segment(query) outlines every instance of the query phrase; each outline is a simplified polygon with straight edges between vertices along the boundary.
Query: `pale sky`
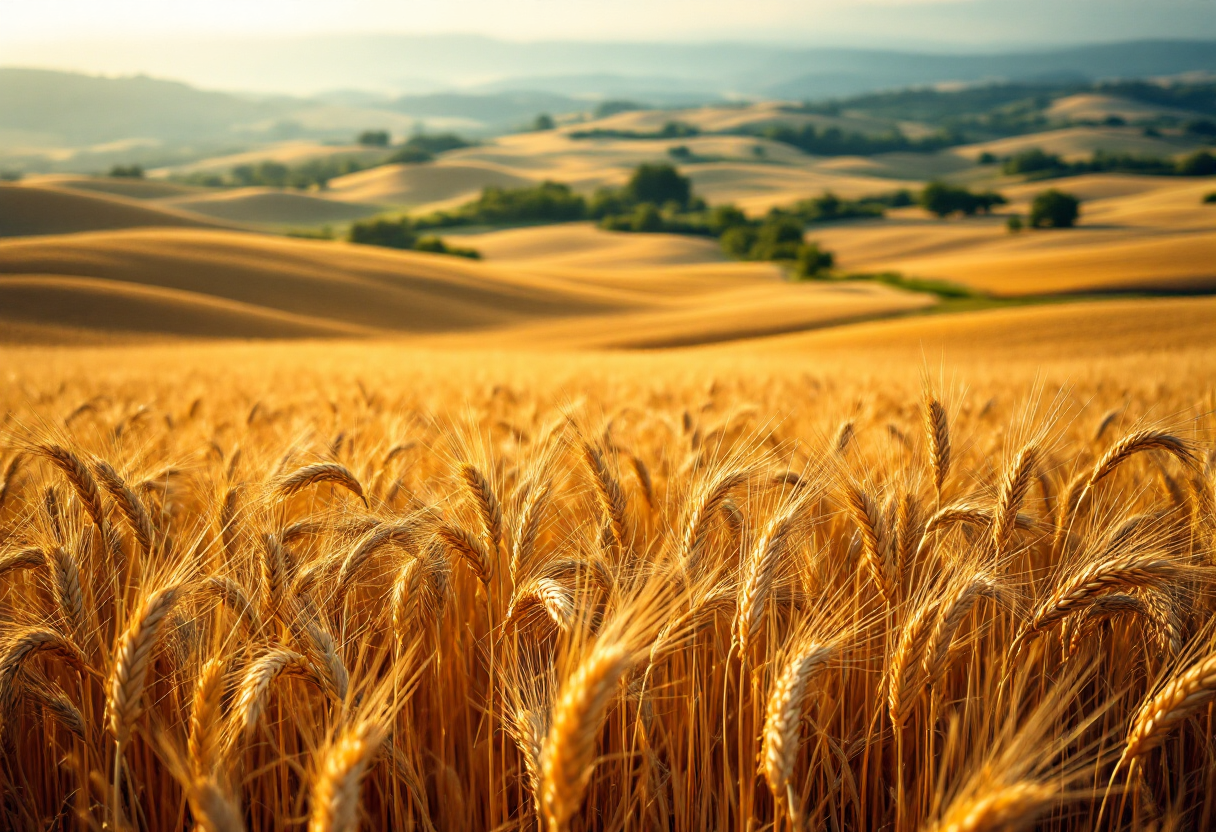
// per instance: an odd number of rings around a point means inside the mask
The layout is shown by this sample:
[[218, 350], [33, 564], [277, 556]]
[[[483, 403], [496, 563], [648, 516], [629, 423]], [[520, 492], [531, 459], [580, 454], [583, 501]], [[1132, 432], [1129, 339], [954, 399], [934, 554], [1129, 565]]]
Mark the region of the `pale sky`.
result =
[[[1023, 0], [687, 0], [0, 0], [0, 44], [114, 36], [246, 34], [289, 35], [343, 32], [470, 33], [513, 39], [577, 38], [582, 39], [679, 40], [714, 38], [787, 40], [847, 31], [863, 36], [870, 28], [878, 38], [897, 36], [904, 20], [916, 21], [918, 7], [933, 21], [948, 20], [952, 8], [968, 18], [1012, 18], [1019, 13], [1034, 15]], [[1120, 7], [1128, 37], [1137, 36], [1137, 9], [1154, 37], [1175, 29], [1178, 37], [1191, 35], [1196, 21], [1209, 14], [1216, 25], [1216, 0], [1057, 0], [1051, 7], [1064, 10], [1079, 6], [1092, 13], [1094, 22], [1110, 27], [1103, 10], [1112, 5]], [[942, 31], [941, 42], [951, 42], [950, 31]], [[1084, 31], [1076, 31], [1073, 39], [1086, 40]], [[1066, 28], [1071, 25], [1066, 18], [1054, 24]], [[1175, 11], [1181, 16], [1171, 24], [1168, 16]]]

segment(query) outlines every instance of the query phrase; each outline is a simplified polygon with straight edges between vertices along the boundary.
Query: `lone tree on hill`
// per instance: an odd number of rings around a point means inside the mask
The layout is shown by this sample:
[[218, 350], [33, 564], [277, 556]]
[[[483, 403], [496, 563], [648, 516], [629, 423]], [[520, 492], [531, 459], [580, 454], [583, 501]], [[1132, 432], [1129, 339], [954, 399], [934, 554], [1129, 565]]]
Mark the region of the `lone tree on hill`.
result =
[[659, 206], [672, 202], [676, 203], [682, 208], [687, 206], [691, 197], [692, 189], [691, 180], [679, 173], [675, 167], [669, 164], [644, 164], [638, 167], [626, 186], [626, 193], [634, 203], [652, 203]]
[[387, 147], [390, 142], [390, 135], [388, 131], [380, 130], [364, 130], [357, 138], [358, 144], [370, 147]]
[[1080, 214], [1080, 200], [1074, 196], [1055, 189], [1050, 189], [1037, 195], [1032, 203], [1029, 218], [1030, 226], [1037, 228], [1068, 228], [1074, 226]]

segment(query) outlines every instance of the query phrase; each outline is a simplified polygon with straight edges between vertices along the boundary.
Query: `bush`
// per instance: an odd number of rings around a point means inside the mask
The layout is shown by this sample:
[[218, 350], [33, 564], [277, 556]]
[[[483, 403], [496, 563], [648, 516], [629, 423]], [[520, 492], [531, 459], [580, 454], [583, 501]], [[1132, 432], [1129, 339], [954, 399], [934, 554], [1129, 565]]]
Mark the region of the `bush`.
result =
[[794, 266], [794, 275], [799, 278], [814, 278], [822, 276], [824, 272], [831, 269], [834, 264], [834, 255], [830, 252], [820, 249], [817, 243], [811, 242], [799, 247]]
[[1203, 204], [1216, 204], [1216, 191], [1214, 191], [1205, 195], [1202, 200]]
[[804, 231], [802, 223], [787, 217], [773, 217], [765, 221], [758, 230], [754, 245], [751, 250], [749, 259], [760, 260], [792, 260], [797, 257], [799, 248], [803, 245], [803, 237]]
[[958, 214], [972, 216], [978, 213], [988, 213], [993, 206], [1006, 204], [1007, 200], [999, 194], [994, 192], [973, 193], [965, 188], [959, 188], [939, 182], [933, 182], [926, 186], [922, 192], [920, 201], [923, 208], [931, 213], [943, 218]]
[[550, 115], [542, 113], [536, 116], [531, 127], [533, 131], [547, 131], [552, 130], [556, 127], [554, 120]]
[[986, 150], [985, 152], [981, 153], [976, 162], [981, 165], [986, 165], [995, 164], [998, 160], [994, 154]]
[[649, 108], [645, 105], [632, 101], [617, 99], [610, 99], [604, 101], [597, 105], [592, 114], [594, 118], [599, 119], [625, 112], [644, 110]]
[[757, 239], [757, 229], [749, 225], [742, 225], [729, 228], [721, 235], [720, 245], [724, 253], [737, 259], [750, 259], [750, 255]]
[[674, 166], [664, 163], [644, 164], [638, 167], [624, 189], [624, 195], [634, 203], [652, 203], [659, 206], [673, 201], [682, 207], [688, 206], [692, 193], [691, 180], [680, 174]]
[[426, 151], [416, 147], [405, 146], [393, 153], [386, 161], [388, 164], [422, 164], [433, 160], [434, 155]]
[[444, 254], [472, 259], [481, 259], [481, 253], [474, 249], [448, 245], [440, 238], [436, 236], [425, 236], [417, 240], [412, 250], [422, 252]]
[[1179, 175], [1188, 176], [1205, 176], [1216, 175], [1216, 157], [1206, 151], [1199, 151], [1180, 160], [1177, 164], [1177, 171]]
[[1080, 200], [1074, 196], [1057, 190], [1051, 189], [1037, 195], [1032, 203], [1029, 220], [1031, 226], [1037, 228], [1066, 228], [1074, 226], [1080, 214]]
[[394, 220], [386, 219], [375, 219], [352, 223], [348, 235], [349, 242], [401, 249], [413, 249], [418, 239], [411, 222], [407, 217]]
[[1038, 148], [1033, 148], [1013, 155], [1003, 163], [1003, 172], [1007, 175], [1057, 173], [1067, 169], [1068, 165], [1057, 155], [1049, 154]]
[[397, 219], [375, 219], [353, 223], [348, 234], [348, 240], [353, 243], [465, 257], [473, 259], [480, 259], [480, 253], [473, 249], [450, 246], [437, 236], [418, 236], [413, 222], [407, 216]]
[[1023, 221], [1020, 215], [1014, 214], [1009, 216], [1006, 222], [1006, 228], [1011, 233], [1017, 233], [1023, 230], [1024, 226]]
[[687, 161], [693, 159], [693, 154], [689, 147], [685, 145], [669, 147], [667, 151], [668, 155], [674, 159], [681, 161]]
[[128, 166], [120, 165], [114, 165], [110, 170], [108, 176], [116, 178], [131, 178], [140, 179], [144, 178], [145, 172], [141, 165], [133, 164]]
[[388, 131], [382, 130], [366, 130], [358, 135], [357, 140], [358, 144], [369, 147], [387, 147], [390, 142], [390, 135]]

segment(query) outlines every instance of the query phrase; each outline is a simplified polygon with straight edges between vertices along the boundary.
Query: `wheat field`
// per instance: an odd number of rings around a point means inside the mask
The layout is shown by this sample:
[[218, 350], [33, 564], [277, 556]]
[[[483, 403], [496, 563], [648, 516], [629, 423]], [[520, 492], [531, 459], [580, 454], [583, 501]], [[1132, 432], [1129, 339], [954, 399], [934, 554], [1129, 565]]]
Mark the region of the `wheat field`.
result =
[[1212, 823], [1216, 752], [1210, 741], [1216, 681], [1212, 618], [1214, 381], [1210, 353], [1164, 361], [1152, 354], [1058, 373], [980, 365], [955, 373], [911, 365], [877, 370], [862, 357], [778, 362], [700, 354], [541, 356], [310, 345], [6, 352], [0, 454], [0, 826], [7, 829], [258, 830], [826, 830], [1203, 829]]

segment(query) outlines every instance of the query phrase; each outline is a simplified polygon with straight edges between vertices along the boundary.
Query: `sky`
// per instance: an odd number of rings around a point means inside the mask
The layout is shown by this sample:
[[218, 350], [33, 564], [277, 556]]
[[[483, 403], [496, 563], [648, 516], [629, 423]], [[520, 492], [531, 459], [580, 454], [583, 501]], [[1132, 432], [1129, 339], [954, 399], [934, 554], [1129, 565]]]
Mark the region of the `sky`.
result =
[[[1021, 17], [1036, 14], [1021, 0], [696, 0], [201, 0], [0, 0], [0, 46], [82, 38], [224, 35], [295, 35], [345, 32], [472, 33], [510, 39], [679, 40], [719, 39], [820, 40], [834, 38], [883, 41], [905, 34], [920, 41], [965, 42], [976, 38], [987, 20], [992, 23], [989, 41], [1007, 29], [1010, 42], [1035, 36], [1033, 26], [1022, 26]], [[1209, 32], [1216, 31], [1216, 0], [1057, 0], [1051, 5], [1063, 16], [1037, 22], [1042, 37], [1053, 33], [1057, 40], [1132, 37], [1139, 33], [1187, 36], [1210, 15]], [[959, 32], [951, 32], [950, 19], [960, 20]], [[1087, 17], [1093, 22], [1093, 33], [1083, 24]]]

